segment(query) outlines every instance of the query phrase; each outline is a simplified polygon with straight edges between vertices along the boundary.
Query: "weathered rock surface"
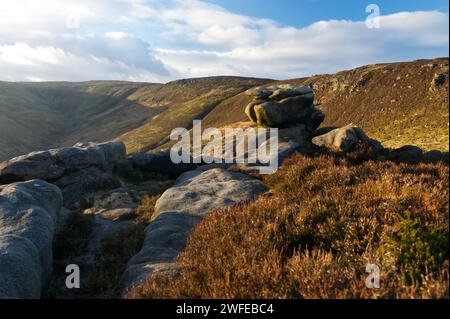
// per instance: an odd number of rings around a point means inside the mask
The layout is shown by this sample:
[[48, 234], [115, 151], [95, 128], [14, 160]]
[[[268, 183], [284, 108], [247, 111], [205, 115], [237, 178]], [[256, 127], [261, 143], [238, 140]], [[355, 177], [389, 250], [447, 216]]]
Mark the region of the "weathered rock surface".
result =
[[120, 187], [120, 182], [118, 178], [109, 172], [104, 171], [97, 167], [88, 167], [88, 168], [65, 175], [53, 183], [58, 186], [62, 190], [64, 198], [64, 207], [71, 209], [84, 209], [90, 195], [99, 191]]
[[[277, 169], [283, 162], [287, 158], [295, 152], [298, 152], [305, 155], [310, 155], [319, 148], [309, 141], [311, 138], [311, 134], [304, 125], [297, 125], [295, 126], [278, 130], [277, 159], [276, 157], [277, 165], [273, 168]], [[238, 164], [236, 165], [241, 171], [256, 173], [266, 172], [269, 165], [257, 161], [257, 163], [252, 163]], [[270, 150], [271, 143], [268, 139], [266, 142], [261, 144], [260, 148]]]
[[308, 87], [297, 87], [290, 85], [281, 85], [264, 88], [262, 87], [248, 90], [246, 94], [255, 98], [246, 108], [245, 112], [251, 121], [258, 124], [259, 126], [278, 127], [285, 126], [291, 124], [304, 124], [308, 129], [315, 130], [324, 120], [324, 114], [314, 106], [314, 95], [312, 89]]
[[444, 72], [436, 73], [434, 76], [430, 86], [430, 91], [435, 91], [443, 87], [448, 77], [448, 69]]
[[350, 124], [344, 127], [335, 129], [323, 135], [317, 136], [312, 139], [312, 143], [318, 146], [325, 147], [335, 152], [341, 152], [345, 153], [353, 151], [358, 145], [362, 144], [372, 148], [374, 151], [378, 152], [383, 149], [382, 145], [377, 141], [368, 137], [362, 129], [355, 125]]
[[69, 173], [82, 170], [91, 167], [97, 167], [104, 170], [118, 161], [126, 157], [126, 152], [125, 145], [121, 142], [110, 142], [98, 144], [93, 143], [83, 144], [76, 144], [74, 147], [48, 150], [49, 151], [35, 152], [14, 158], [8, 161], [0, 163], [0, 183], [4, 184], [29, 180], [32, 179], [40, 179], [48, 181], [54, 181]]
[[261, 182], [246, 175], [227, 171], [222, 169], [214, 169], [203, 172], [201, 171], [193, 171], [183, 174], [176, 182], [174, 187], [170, 188], [160, 197], [155, 206], [154, 218], [165, 212], [179, 212], [197, 216], [202, 216], [209, 212], [212, 208], [230, 205], [254, 198], [255, 195], [264, 190]]
[[234, 204], [252, 199], [266, 189], [261, 182], [244, 174], [230, 172], [220, 168], [205, 171], [199, 170], [187, 172], [180, 176], [173, 187], [168, 189], [161, 197], [156, 204], [154, 218], [150, 225], [146, 228], [144, 244], [142, 250], [130, 260], [122, 280], [124, 289], [128, 289], [144, 281], [146, 277], [157, 271], [174, 271], [174, 257], [185, 247], [187, 236], [201, 219], [214, 208]]
[[12, 184], [3, 188], [0, 194], [0, 298], [39, 298], [50, 277], [52, 270], [52, 243], [59, 212], [62, 206], [62, 195], [59, 189], [55, 186], [39, 180], [32, 180], [27, 182]]
[[85, 210], [83, 214], [90, 214], [95, 215], [108, 220], [115, 221], [120, 221], [131, 220], [136, 217], [136, 209], [138, 205], [138, 200], [133, 195], [126, 191], [118, 190], [102, 196], [97, 195], [94, 204], [91, 208]]
[[9, 160], [0, 164], [0, 183], [10, 183], [35, 179], [42, 179], [57, 185], [63, 192], [65, 207], [70, 209], [77, 208], [82, 208], [83, 197], [89, 194], [101, 190], [115, 188], [120, 186], [119, 180], [113, 173], [114, 164], [126, 158], [126, 150], [123, 142], [109, 142], [98, 144], [93, 143], [81, 144], [77, 144], [73, 147], [67, 148], [56, 149], [40, 152], [36, 152]]

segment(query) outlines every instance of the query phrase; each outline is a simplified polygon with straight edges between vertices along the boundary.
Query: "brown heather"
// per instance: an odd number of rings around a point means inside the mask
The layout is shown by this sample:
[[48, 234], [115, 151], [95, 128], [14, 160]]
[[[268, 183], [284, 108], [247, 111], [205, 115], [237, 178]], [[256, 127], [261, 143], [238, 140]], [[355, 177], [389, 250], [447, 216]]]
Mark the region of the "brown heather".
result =
[[139, 205], [136, 211], [137, 217], [138, 217], [138, 221], [142, 223], [147, 224], [151, 222], [154, 213], [155, 207], [155, 205], [161, 194], [157, 195], [149, 195], [145, 196]]
[[[178, 257], [179, 273], [175, 279], [161, 273], [153, 276], [144, 284], [128, 294], [127, 298], [449, 298], [448, 260], [449, 256], [448, 184], [449, 174], [448, 167], [442, 164], [397, 164], [389, 162], [364, 161], [358, 164], [347, 159], [324, 155], [314, 158], [307, 158], [296, 154], [289, 159], [276, 174], [262, 178], [272, 190], [254, 202], [216, 210], [206, 217], [190, 236], [187, 247]], [[368, 289], [365, 285], [366, 276], [365, 269], [368, 263], [378, 264], [381, 269], [381, 289]]]

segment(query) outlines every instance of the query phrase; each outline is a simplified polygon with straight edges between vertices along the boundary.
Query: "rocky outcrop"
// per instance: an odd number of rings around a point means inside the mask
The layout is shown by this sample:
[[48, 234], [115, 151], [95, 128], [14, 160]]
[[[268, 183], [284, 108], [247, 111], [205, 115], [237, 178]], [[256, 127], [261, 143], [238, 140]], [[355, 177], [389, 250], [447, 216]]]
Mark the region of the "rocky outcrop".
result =
[[309, 130], [314, 130], [324, 121], [324, 114], [314, 106], [314, 95], [311, 88], [302, 86], [298, 87], [290, 85], [279, 85], [265, 88], [261, 87], [248, 90], [246, 94], [253, 97], [253, 101], [247, 106], [245, 112], [251, 121], [263, 127], [280, 127], [295, 124], [304, 124]]
[[166, 271], [174, 271], [174, 260], [176, 256], [185, 246], [188, 235], [199, 221], [214, 208], [238, 203], [252, 199], [266, 189], [261, 182], [244, 174], [231, 172], [220, 168], [205, 171], [197, 170], [184, 173], [176, 182], [174, 186], [166, 191], [157, 202], [152, 223], [145, 229], [145, 238], [142, 250], [130, 260], [122, 281], [125, 289], [129, 289], [145, 280], [145, 278], [155, 272]]
[[[442, 88], [443, 89], [445, 89], [445, 85], [448, 80], [448, 71], [449, 73], [448, 67], [448, 63], [447, 65], [443, 64], [445, 65], [436, 65], [437, 68], [438, 66], [440, 70], [436, 73], [434, 74], [432, 82], [431, 82], [429, 90], [433, 92], [438, 90]], [[448, 84], [447, 87], [448, 89]]]
[[[312, 153], [314, 150], [314, 145], [310, 144], [311, 134], [304, 125], [299, 125], [291, 127], [278, 130], [278, 162], [280, 166], [284, 160], [295, 152], [298, 152], [306, 155]], [[263, 145], [260, 147], [264, 147], [264, 143]]]
[[50, 277], [52, 270], [52, 243], [57, 221], [58, 215], [62, 205], [62, 195], [59, 189], [55, 186], [39, 180], [32, 180], [27, 182], [12, 184], [4, 187], [0, 194], [0, 298], [39, 298]]
[[110, 142], [99, 144], [92, 143], [84, 144], [76, 144], [74, 147], [48, 150], [49, 151], [34, 152], [27, 155], [20, 156], [4, 162], [0, 164], [0, 183], [6, 184], [34, 179], [40, 179], [48, 181], [54, 181], [69, 173], [91, 167], [97, 167], [102, 169], [106, 169], [126, 156], [126, 150], [123, 142]]
[[[165, 191], [157, 202], [151, 223], [145, 230], [145, 238], [142, 250], [130, 260], [122, 279], [122, 288], [127, 290], [142, 282], [154, 272], [176, 272], [175, 258], [186, 245], [187, 237], [193, 229], [212, 209], [251, 200], [266, 189], [262, 182], [247, 175], [226, 170], [233, 164], [220, 163], [205, 165], [206, 161], [199, 164], [175, 164], [171, 161], [169, 152], [154, 154], [139, 153], [127, 157], [125, 147], [122, 142], [77, 144], [73, 147], [33, 153], [0, 163], [0, 185], [38, 178], [51, 182], [54, 186], [43, 181], [33, 180], [29, 182], [0, 186], [0, 297], [15, 297], [37, 298], [48, 279], [52, 264], [51, 248], [57, 213], [74, 211], [93, 216], [94, 224], [83, 255], [77, 256], [76, 262], [94, 269], [98, 250], [105, 235], [132, 225], [136, 218], [136, 209], [145, 195], [160, 194]], [[282, 85], [250, 90], [246, 93], [255, 99], [247, 106], [246, 113], [251, 120], [261, 126], [278, 127], [277, 157], [279, 166], [284, 159], [296, 151], [306, 155], [324, 152], [323, 147], [334, 152], [346, 153], [353, 151], [360, 145], [369, 147], [382, 159], [403, 161], [412, 159], [433, 161], [445, 158], [445, 154], [435, 151], [424, 154], [421, 149], [409, 146], [394, 150], [384, 150], [380, 143], [368, 137], [362, 129], [352, 124], [339, 128], [318, 128], [324, 119], [323, 113], [313, 105], [314, 97], [311, 88]], [[354, 91], [362, 91], [371, 79], [370, 75], [363, 75], [354, 87]], [[259, 171], [264, 164], [258, 163], [236, 165], [244, 171]], [[268, 141], [259, 146], [260, 150], [271, 146]], [[61, 192], [64, 198], [64, 208], [60, 211], [62, 198]], [[177, 176], [175, 184], [170, 187]]]
[[345, 153], [353, 151], [359, 145], [363, 145], [373, 149], [376, 152], [380, 152], [383, 148], [381, 144], [377, 141], [368, 137], [362, 129], [355, 125], [351, 124], [340, 128], [334, 129], [325, 134], [317, 136], [312, 139], [312, 143], [318, 146], [326, 148], [334, 152], [341, 152]]
[[87, 194], [104, 189], [119, 187], [121, 183], [113, 173], [113, 169], [116, 163], [126, 158], [126, 150], [123, 142], [110, 142], [98, 144], [93, 143], [81, 144], [77, 144], [73, 147], [57, 149], [33, 153], [15, 158], [0, 164], [0, 184], [4, 184], [33, 179], [41, 179], [52, 183], [56, 185], [62, 190], [64, 197], [64, 206], [71, 209], [81, 205], [80, 200]]

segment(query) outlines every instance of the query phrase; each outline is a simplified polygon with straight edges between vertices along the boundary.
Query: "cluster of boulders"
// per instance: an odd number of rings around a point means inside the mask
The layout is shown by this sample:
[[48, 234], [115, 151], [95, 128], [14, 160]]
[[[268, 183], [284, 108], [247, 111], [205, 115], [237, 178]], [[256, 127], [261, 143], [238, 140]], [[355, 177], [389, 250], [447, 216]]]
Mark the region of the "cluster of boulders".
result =
[[[66, 218], [71, 212], [75, 211], [92, 216], [94, 221], [93, 230], [88, 241], [88, 254], [79, 260], [92, 261], [103, 237], [107, 234], [126, 226], [136, 218], [136, 209], [144, 196], [159, 193], [174, 184], [169, 179], [178, 176], [184, 171], [192, 167], [174, 165], [167, 154], [138, 154], [127, 157], [125, 145], [121, 142], [79, 144], [69, 147], [36, 152], [14, 158], [0, 164], [0, 298], [38, 298], [48, 282], [52, 268], [52, 241], [56, 231], [63, 229]], [[151, 178], [152, 174], [166, 176], [167, 180], [155, 181], [151, 183], [128, 182], [127, 178], [144, 175], [143, 180]]]
[[97, 191], [101, 189], [120, 186], [119, 181], [113, 175], [114, 166], [117, 162], [126, 158], [126, 150], [123, 142], [111, 142], [98, 144], [93, 143], [83, 144], [78, 144], [73, 147], [54, 149], [46, 151], [35, 152], [0, 163], [0, 184], [4, 184], [30, 180], [31, 179], [40, 179], [55, 184], [62, 190], [64, 197], [64, 206], [70, 209], [74, 208], [83, 196], [83, 195]]
[[91, 167], [97, 167], [105, 170], [114, 163], [125, 158], [126, 152], [124, 144], [120, 142], [112, 142], [99, 144], [91, 143], [84, 144], [80, 143], [73, 147], [54, 149], [45, 151], [33, 152], [27, 155], [17, 157], [5, 162], [0, 163], [0, 183], [7, 183], [27, 180], [32, 179], [40, 179], [54, 181], [65, 175]]
[[[264, 127], [279, 127], [279, 164], [287, 156], [296, 151], [306, 154], [314, 151], [314, 146], [336, 153], [349, 153], [359, 149], [381, 160], [388, 160], [400, 162], [448, 162], [448, 152], [432, 151], [426, 152], [415, 146], [406, 145], [397, 149], [386, 149], [376, 140], [371, 138], [358, 126], [351, 124], [341, 127], [319, 127], [325, 119], [324, 115], [314, 104], [314, 94], [310, 87], [283, 84], [266, 87], [259, 87], [248, 90], [246, 94], [254, 99], [249, 103], [244, 112], [254, 124]], [[437, 75], [434, 80], [438, 86], [447, 80], [441, 75]], [[368, 73], [362, 76], [358, 83], [362, 85], [372, 76]]]
[[246, 94], [252, 97], [253, 101], [246, 107], [245, 112], [251, 121], [263, 127], [282, 127], [291, 124], [303, 123], [308, 129], [315, 130], [322, 123], [325, 117], [323, 113], [314, 106], [314, 95], [311, 88], [302, 86], [297, 87], [287, 84], [285, 85], [270, 86], [266, 88], [262, 87], [254, 88], [246, 91]]
[[317, 130], [324, 120], [326, 116], [318, 108], [314, 106], [314, 93], [310, 87], [302, 86], [296, 86], [285, 84], [267, 87], [259, 87], [248, 90], [246, 94], [253, 97], [253, 101], [246, 107], [245, 112], [248, 117], [251, 121], [259, 126], [285, 128], [294, 126], [303, 128], [303, 139], [312, 142], [315, 146], [324, 147], [335, 152], [341, 152], [345, 153], [353, 151], [359, 145], [364, 145], [372, 149], [376, 152], [380, 152], [383, 148], [381, 144], [377, 141], [368, 137], [361, 128], [351, 124], [341, 128], [328, 129], [325, 133]]
[[140, 153], [128, 157], [125, 146], [123, 142], [109, 142], [105, 143], [80, 143], [71, 147], [35, 152], [0, 163], [0, 184], [7, 184], [34, 179], [40, 179], [54, 184], [60, 188], [64, 197], [64, 206], [69, 209], [81, 209], [92, 206], [93, 197], [89, 196], [101, 190], [110, 190], [122, 187], [121, 178], [138, 178], [142, 175], [149, 176], [157, 174], [169, 178], [175, 178], [185, 171], [195, 169], [195, 165], [186, 164], [176, 165], [170, 159], [170, 153], [150, 154]]
[[1, 187], [0, 206], [0, 297], [23, 298], [38, 298], [50, 279], [53, 261], [52, 254], [52, 243], [55, 232], [62, 229], [69, 211], [81, 208], [86, 202], [86, 198], [98, 192], [120, 186], [120, 180], [114, 173], [116, 164], [127, 157], [124, 144], [120, 142], [78, 144], [71, 147], [35, 152], [0, 163], [0, 183]]

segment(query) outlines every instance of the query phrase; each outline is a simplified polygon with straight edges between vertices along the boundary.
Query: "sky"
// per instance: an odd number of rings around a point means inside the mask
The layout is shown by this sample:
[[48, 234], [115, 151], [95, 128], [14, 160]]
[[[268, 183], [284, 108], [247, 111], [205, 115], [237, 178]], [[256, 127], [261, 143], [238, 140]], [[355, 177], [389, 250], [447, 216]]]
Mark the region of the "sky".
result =
[[430, 11], [435, 10], [444, 12], [448, 12], [449, 0], [344, 0], [340, 1], [332, 0], [287, 0], [275, 1], [253, 0], [208, 0], [209, 3], [217, 4], [228, 10], [237, 11], [241, 14], [262, 18], [269, 18], [277, 21], [283, 24], [298, 27], [304, 27], [317, 21], [334, 19], [339, 20], [343, 19], [357, 21], [365, 20], [367, 16], [365, 10], [367, 5], [372, 3], [377, 4], [380, 8], [381, 14], [385, 15], [405, 11]]
[[449, 20], [447, 0], [349, 0], [343, 1], [325, 0], [69, 0], [0, 0], [0, 81], [59, 81], [120, 80], [150, 82], [167, 82], [176, 79], [220, 75], [246, 76], [279, 79], [296, 78], [315, 74], [330, 73], [367, 64], [449, 56]]

